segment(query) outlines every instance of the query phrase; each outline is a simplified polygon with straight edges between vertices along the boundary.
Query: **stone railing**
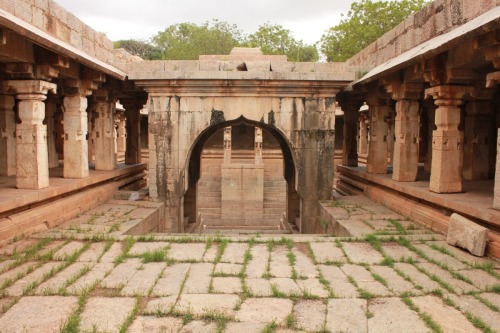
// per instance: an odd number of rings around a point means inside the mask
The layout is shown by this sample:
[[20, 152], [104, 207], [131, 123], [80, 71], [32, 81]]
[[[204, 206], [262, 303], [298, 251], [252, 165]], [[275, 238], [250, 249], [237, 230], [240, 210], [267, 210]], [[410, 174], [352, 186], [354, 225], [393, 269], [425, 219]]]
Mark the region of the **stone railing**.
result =
[[437, 36], [450, 31], [458, 27], [480, 15], [500, 5], [500, 0], [436, 0], [412, 15], [396, 27], [385, 34], [366, 48], [348, 60], [347, 64], [353, 66], [360, 66], [367, 71]]

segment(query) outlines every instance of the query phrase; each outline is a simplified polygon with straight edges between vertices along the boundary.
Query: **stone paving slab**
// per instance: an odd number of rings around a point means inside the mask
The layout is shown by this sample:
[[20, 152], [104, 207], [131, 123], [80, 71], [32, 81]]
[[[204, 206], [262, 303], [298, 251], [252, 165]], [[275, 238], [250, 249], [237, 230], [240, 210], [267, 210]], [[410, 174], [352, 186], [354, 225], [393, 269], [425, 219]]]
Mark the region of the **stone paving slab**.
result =
[[214, 277], [212, 280], [212, 292], [225, 294], [240, 293], [242, 292], [242, 283], [240, 277]]
[[270, 323], [274, 321], [279, 324], [284, 322], [287, 316], [292, 313], [293, 303], [290, 299], [270, 298], [249, 298], [244, 301], [236, 314], [236, 319], [243, 322], [251, 322]]
[[53, 258], [53, 260], [66, 260], [84, 247], [85, 243], [77, 241], [72, 241], [64, 246], [54, 253]]
[[132, 312], [136, 302], [136, 298], [112, 297], [94, 297], [87, 300], [83, 311], [81, 315], [81, 320], [79, 330], [83, 331], [98, 332], [119, 332], [121, 327]]
[[311, 279], [300, 279], [296, 280], [296, 282], [299, 287], [304, 295], [312, 295], [313, 297], [326, 298], [329, 296], [329, 291], [325, 288], [324, 284], [323, 286], [319, 280], [320, 279], [313, 278], [309, 278]]
[[183, 327], [183, 323], [181, 318], [169, 317], [138, 316], [131, 325], [128, 330], [129, 333], [172, 333], [177, 332]]
[[103, 253], [106, 245], [105, 243], [92, 243], [87, 250], [82, 253], [77, 259], [77, 261], [84, 262], [97, 262]]
[[354, 280], [359, 288], [367, 291], [372, 294], [380, 296], [387, 296], [392, 294], [383, 284], [373, 278], [371, 274], [365, 267], [356, 265], [346, 264], [341, 267], [341, 269], [347, 276], [351, 276]]
[[114, 242], [110, 247], [102, 256], [99, 261], [102, 263], [113, 263], [116, 259], [118, 257], [122, 254], [123, 250], [122, 248], [122, 244], [119, 242]]
[[12, 285], [5, 290], [6, 294], [10, 296], [22, 296], [27, 287], [28, 289], [32, 284], [36, 284], [41, 281], [46, 273], [47, 274], [53, 270], [56, 270], [64, 264], [57, 262], [49, 262], [36, 269], [32, 272], [24, 276], [19, 279]]
[[199, 294], [203, 294], [208, 293], [211, 280], [211, 275], [213, 271], [214, 265], [210, 263], [196, 263], [191, 265], [188, 276], [185, 282], [184, 286], [183, 293]]
[[267, 262], [269, 254], [268, 250], [266, 245], [262, 244], [257, 244], [252, 247], [250, 251], [252, 258], [247, 265], [246, 272], [246, 276], [253, 278], [260, 278], [266, 272]]
[[221, 262], [233, 263], [242, 264], [244, 261], [244, 257], [245, 253], [248, 248], [248, 244], [244, 243], [229, 243], [226, 247], [221, 259]]
[[219, 274], [236, 275], [240, 274], [244, 266], [240, 264], [220, 263], [219, 263], [215, 265], [214, 274]]
[[159, 313], [166, 314], [170, 312], [171, 310], [175, 305], [177, 301], [178, 295], [174, 295], [174, 296], [155, 298], [147, 303], [147, 305], [144, 311], [144, 314], [151, 315], [155, 315]]
[[88, 263], [76, 262], [55, 275], [55, 276], [44, 282], [39, 285], [35, 291], [35, 293], [39, 295], [50, 294], [56, 294], [60, 290], [64, 288], [69, 280], [77, 276], [86, 270], [91, 268], [92, 264]]
[[179, 332], [180, 333], [213, 333], [217, 331], [217, 327], [216, 323], [211, 322], [207, 322], [199, 320], [195, 320], [190, 322], [182, 328]]
[[473, 269], [469, 270], [461, 270], [457, 272], [462, 275], [471, 281], [475, 287], [485, 290], [488, 288], [493, 287], [500, 284], [500, 279], [495, 277], [483, 270], [477, 269]]
[[367, 305], [367, 301], [363, 299], [329, 299], [327, 307], [326, 325], [326, 329], [332, 332], [352, 332], [367, 333], [367, 320], [366, 315]]
[[162, 272], [166, 266], [166, 262], [155, 262], [143, 264], [139, 270], [127, 281], [120, 293], [120, 295], [125, 296], [146, 296], [149, 294], [149, 290], [151, 289]]
[[[429, 331], [425, 324], [420, 318], [417, 313], [413, 311], [402, 302], [400, 298], [389, 297], [385, 298], [379, 298], [370, 300], [368, 304], [368, 311], [374, 315], [368, 319], [368, 332], [393, 333], [398, 333], [402, 332], [409, 333], [419, 333]], [[393, 315], [397, 312], [397, 316]]]
[[312, 260], [307, 255], [296, 249], [292, 249], [292, 253], [295, 257], [295, 262], [294, 267], [296, 272], [299, 277], [313, 278], [318, 277], [318, 271]]
[[101, 281], [100, 285], [105, 288], [122, 288], [139, 270], [142, 265], [140, 259], [134, 258], [133, 259], [129, 259], [122, 263], [118, 265]]
[[358, 293], [356, 288], [353, 284], [349, 282], [347, 276], [339, 267], [333, 266], [320, 265], [319, 268], [322, 273], [323, 277], [329, 282], [329, 285], [333, 292], [336, 297], [347, 298], [354, 298], [358, 297]]
[[4, 333], [23, 332], [59, 332], [64, 325], [71, 313], [76, 310], [78, 301], [76, 297], [50, 296], [25, 296], [10, 308], [0, 319], [0, 332]]
[[250, 278], [245, 280], [246, 285], [252, 295], [258, 297], [265, 297], [272, 296], [273, 294], [269, 280], [260, 278]]
[[424, 253], [431, 259], [446, 265], [453, 270], [458, 270], [467, 268], [467, 265], [449, 255], [445, 254], [433, 249], [427, 245], [423, 244], [415, 244], [415, 247], [419, 249]]
[[487, 306], [481, 302], [473, 296], [468, 295], [460, 296], [451, 294], [447, 296], [459, 307], [462, 312], [468, 312], [475, 316], [479, 318], [484, 322], [492, 329], [497, 332], [500, 332], [500, 313], [493, 311]]
[[454, 278], [450, 272], [434, 264], [430, 263], [418, 263], [417, 266], [422, 269], [426, 272], [439, 278], [444, 281], [459, 292], [463, 292], [478, 291], [478, 288], [464, 281]]
[[158, 280], [151, 293], [156, 296], [162, 296], [177, 295], [180, 293], [181, 287], [192, 264], [186, 263], [179, 263], [171, 266], [167, 266], [163, 272], [162, 276]]
[[261, 333], [265, 327], [266, 326], [264, 323], [254, 322], [231, 322], [226, 325], [226, 326], [224, 333], [243, 333], [241, 332], [250, 333]]
[[239, 295], [204, 294], [182, 294], [174, 308], [181, 313], [191, 313], [194, 315], [221, 314], [228, 316], [234, 316], [234, 309], [240, 301]]
[[336, 246], [335, 242], [311, 242], [310, 245], [315, 258], [318, 263], [337, 262], [348, 262], [342, 250]]
[[26, 262], [7, 271], [0, 275], [0, 285], [4, 285], [9, 281], [13, 282], [14, 281], [23, 276], [29, 271], [41, 264], [37, 262]]
[[166, 249], [169, 245], [169, 243], [163, 242], [135, 242], [128, 252], [128, 255], [136, 256], [138, 255], [142, 255], [147, 252], [153, 252], [157, 250]]
[[199, 262], [203, 260], [202, 259], [206, 249], [205, 243], [188, 243], [190, 244], [182, 243], [180, 244], [172, 243], [168, 252], [168, 257], [177, 261], [195, 261]]
[[444, 304], [442, 300], [434, 296], [423, 296], [411, 298], [411, 300], [420, 311], [432, 317], [433, 320], [440, 326], [444, 333], [479, 333], [481, 331], [475, 327], [457, 310]]
[[214, 262], [217, 256], [218, 252], [218, 248], [217, 244], [212, 244], [205, 252], [203, 259], [204, 262]]
[[289, 260], [288, 255], [288, 250], [286, 246], [274, 246], [271, 255], [270, 272], [271, 276], [278, 278], [288, 278], [292, 276], [292, 271]]
[[293, 312], [293, 316], [295, 321], [295, 326], [308, 331], [320, 331], [324, 327], [326, 315], [326, 310], [327, 306], [322, 301], [314, 300], [298, 301], [294, 306]]
[[420, 272], [416, 267], [410, 264], [404, 263], [397, 263], [393, 266], [407, 276], [408, 276], [415, 285], [421, 287], [424, 292], [430, 292], [434, 290], [442, 290], [441, 286], [437, 282], [432, 280], [429, 276], [425, 274]]
[[406, 280], [402, 277], [395, 271], [391, 268], [386, 266], [379, 266], [375, 265], [370, 267], [372, 273], [376, 274], [384, 279], [387, 283], [390, 290], [397, 294], [401, 294], [407, 292], [415, 292], [415, 286], [410, 282]]
[[372, 247], [371, 244], [367, 243], [347, 242], [343, 242], [342, 246], [348, 258], [354, 263], [375, 264], [380, 263], [384, 259], [381, 254]]
[[15, 260], [5, 260], [1, 262], [0, 263], [0, 273], [2, 273], [9, 269], [15, 262]]
[[90, 288], [104, 278], [108, 272], [110, 272], [115, 266], [111, 263], [97, 263], [89, 272], [78, 279], [72, 284], [66, 288], [67, 292], [73, 295], [77, 295]]
[[390, 257], [397, 261], [405, 260], [410, 258], [416, 261], [422, 260], [422, 258], [420, 257], [414, 252], [405, 247], [400, 245], [396, 243], [384, 243], [381, 245], [385, 254]]

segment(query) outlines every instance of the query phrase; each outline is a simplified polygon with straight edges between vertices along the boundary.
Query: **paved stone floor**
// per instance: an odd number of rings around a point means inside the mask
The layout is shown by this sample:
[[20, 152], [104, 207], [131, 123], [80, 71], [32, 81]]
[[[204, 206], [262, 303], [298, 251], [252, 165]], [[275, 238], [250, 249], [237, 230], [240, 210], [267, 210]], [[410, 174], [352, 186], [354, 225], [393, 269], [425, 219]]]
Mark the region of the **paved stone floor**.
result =
[[338, 238], [326, 235], [241, 236], [209, 235], [164, 235], [126, 236], [117, 234], [123, 223], [128, 223], [136, 207], [118, 202], [111, 202], [64, 225], [58, 229], [14, 242], [0, 249], [0, 332], [381, 332], [500, 332], [500, 263], [475, 257], [445, 244], [443, 238], [362, 197], [344, 197], [331, 203], [330, 212], [363, 236]]

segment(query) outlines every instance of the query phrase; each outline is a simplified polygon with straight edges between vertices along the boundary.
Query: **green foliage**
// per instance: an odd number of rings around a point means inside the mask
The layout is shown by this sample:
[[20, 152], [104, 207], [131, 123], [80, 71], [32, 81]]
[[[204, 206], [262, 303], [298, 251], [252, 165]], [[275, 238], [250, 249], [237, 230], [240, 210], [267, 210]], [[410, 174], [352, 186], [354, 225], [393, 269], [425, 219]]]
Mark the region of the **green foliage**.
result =
[[192, 23], [181, 23], [169, 26], [162, 32], [160, 32], [152, 38], [152, 42], [157, 46], [161, 54], [161, 59], [174, 60], [198, 60], [199, 55], [222, 54], [229, 54], [232, 48], [241, 44], [243, 37], [241, 30], [236, 25], [214, 19], [199, 25]]
[[145, 40], [133, 39], [127, 39], [125, 40], [119, 40], [114, 42], [114, 48], [122, 48], [124, 49], [133, 55], [138, 56], [146, 60], [152, 60], [161, 59], [161, 50], [150, 42]]
[[329, 29], [322, 37], [320, 41], [320, 48], [322, 53], [326, 55], [328, 61], [345, 61], [366, 47], [380, 37], [385, 33], [395, 27], [412, 13], [420, 9], [426, 2], [426, 0], [392, 0], [388, 1], [360, 0], [362, 1], [352, 3], [349, 11], [344, 19], [337, 25]]
[[248, 46], [261, 48], [263, 54], [274, 55], [287, 55], [289, 61], [309, 62], [316, 61], [319, 59], [318, 51], [315, 45], [306, 45], [301, 40], [297, 41], [292, 35], [291, 31], [278, 24], [272, 24], [267, 22], [259, 26], [256, 32], [248, 36]]

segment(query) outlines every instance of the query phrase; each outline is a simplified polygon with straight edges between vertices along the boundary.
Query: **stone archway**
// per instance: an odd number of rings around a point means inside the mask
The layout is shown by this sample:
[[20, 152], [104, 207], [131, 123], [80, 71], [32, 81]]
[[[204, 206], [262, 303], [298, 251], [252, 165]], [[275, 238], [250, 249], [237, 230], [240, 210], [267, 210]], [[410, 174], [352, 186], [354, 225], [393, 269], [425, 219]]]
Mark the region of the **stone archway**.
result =
[[295, 187], [296, 165], [290, 144], [279, 130], [264, 123], [252, 121], [242, 116], [230, 121], [224, 121], [210, 126], [199, 135], [192, 147], [187, 165], [187, 189], [183, 198], [184, 227], [189, 228], [189, 222], [193, 223], [199, 218], [198, 213], [202, 214], [204, 224], [213, 229], [277, 230], [284, 215], [288, 221], [294, 223], [300, 216], [300, 198]]

